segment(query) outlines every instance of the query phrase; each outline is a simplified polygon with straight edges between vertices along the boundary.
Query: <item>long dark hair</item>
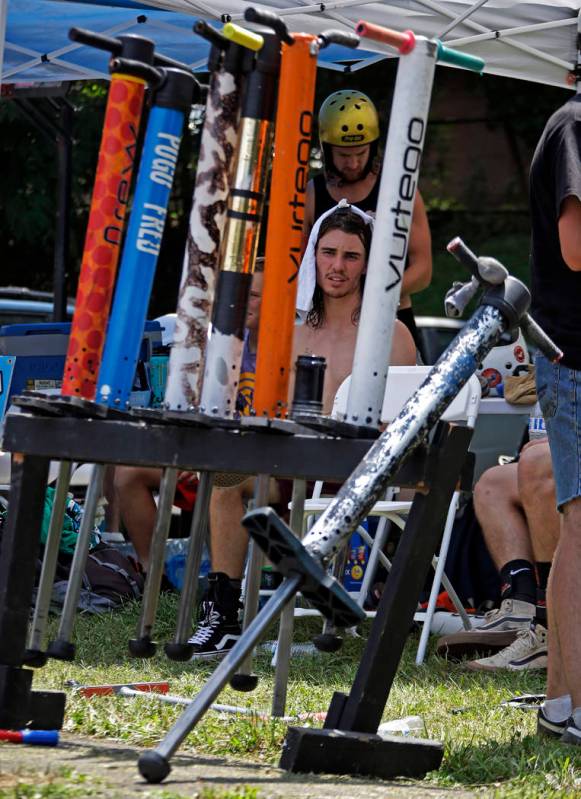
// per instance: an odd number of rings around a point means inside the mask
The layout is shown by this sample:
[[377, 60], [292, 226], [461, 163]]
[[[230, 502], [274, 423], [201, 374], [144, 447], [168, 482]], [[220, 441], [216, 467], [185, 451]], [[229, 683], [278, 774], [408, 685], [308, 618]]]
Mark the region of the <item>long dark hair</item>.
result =
[[[320, 240], [330, 231], [339, 230], [345, 233], [358, 236], [364, 247], [367, 260], [370, 251], [372, 232], [371, 225], [365, 222], [363, 218], [349, 207], [339, 208], [323, 220], [320, 226], [315, 244], [315, 257]], [[312, 306], [306, 317], [306, 323], [313, 328], [320, 328], [324, 322], [324, 300], [323, 293], [318, 283], [316, 283], [312, 301]], [[359, 320], [360, 306], [352, 314], [352, 323], [356, 326]], [[360, 293], [362, 296], [365, 280], [365, 273], [362, 273], [360, 280]]]

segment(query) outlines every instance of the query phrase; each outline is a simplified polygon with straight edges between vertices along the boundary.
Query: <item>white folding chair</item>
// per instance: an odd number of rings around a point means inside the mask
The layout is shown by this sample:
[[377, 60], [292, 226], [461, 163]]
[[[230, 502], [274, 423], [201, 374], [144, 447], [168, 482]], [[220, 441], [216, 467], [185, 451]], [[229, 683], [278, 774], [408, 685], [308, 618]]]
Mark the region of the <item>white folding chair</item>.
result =
[[[417, 665], [423, 662], [440, 587], [443, 584], [459, 614], [465, 629], [471, 629], [471, 621], [444, 572], [444, 567], [449, 546], [453, 524], [461, 492], [456, 491], [453, 495], [449, 508], [439, 553], [432, 561], [435, 573], [426, 610], [416, 613], [415, 619], [423, 624], [416, 660]], [[362, 527], [358, 528], [358, 532], [370, 547], [370, 552], [366, 572], [357, 601], [363, 606], [377, 565], [380, 561], [389, 570], [391, 564], [382, 551], [387, 537], [388, 521], [393, 523], [403, 530], [412, 502], [395, 500], [389, 497], [384, 500], [377, 502], [368, 515], [381, 517], [374, 540]], [[381, 417], [383, 422], [388, 423], [397, 417], [407, 400], [423, 381], [430, 370], [431, 366], [392, 366], [389, 370]], [[481, 391], [478, 379], [474, 374], [441, 417], [444, 421], [464, 423], [474, 428], [478, 413]], [[309, 516], [318, 515], [325, 510], [332, 498], [320, 496], [322, 484], [317, 484], [312, 497], [305, 502], [305, 523]], [[350, 380], [349, 376], [338, 389], [331, 414], [338, 418], [344, 418]]]

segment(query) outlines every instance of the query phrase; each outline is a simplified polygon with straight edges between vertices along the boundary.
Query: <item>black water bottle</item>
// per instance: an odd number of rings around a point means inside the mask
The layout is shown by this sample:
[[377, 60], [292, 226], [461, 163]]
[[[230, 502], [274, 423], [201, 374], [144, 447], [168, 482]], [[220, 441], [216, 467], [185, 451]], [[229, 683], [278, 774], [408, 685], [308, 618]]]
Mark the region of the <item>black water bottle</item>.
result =
[[321, 416], [323, 405], [322, 401], [326, 363], [325, 357], [309, 355], [298, 355], [295, 367], [295, 382], [292, 406], [291, 417], [306, 415]]

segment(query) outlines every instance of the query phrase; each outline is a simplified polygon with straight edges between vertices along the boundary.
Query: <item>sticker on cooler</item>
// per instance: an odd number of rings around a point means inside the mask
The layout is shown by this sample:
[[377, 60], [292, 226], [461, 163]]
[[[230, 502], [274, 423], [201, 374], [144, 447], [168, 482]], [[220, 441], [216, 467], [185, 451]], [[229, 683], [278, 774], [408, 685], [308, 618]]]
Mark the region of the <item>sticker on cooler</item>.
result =
[[[356, 592], [360, 590], [364, 575], [369, 555], [369, 548], [361, 536], [358, 532], [354, 532], [351, 537], [349, 544], [347, 560], [344, 567], [343, 584], [347, 591]], [[367, 530], [367, 519], [361, 525]]]
[[547, 435], [544, 419], [541, 415], [531, 415], [529, 419], [529, 439], [532, 440], [542, 438]]

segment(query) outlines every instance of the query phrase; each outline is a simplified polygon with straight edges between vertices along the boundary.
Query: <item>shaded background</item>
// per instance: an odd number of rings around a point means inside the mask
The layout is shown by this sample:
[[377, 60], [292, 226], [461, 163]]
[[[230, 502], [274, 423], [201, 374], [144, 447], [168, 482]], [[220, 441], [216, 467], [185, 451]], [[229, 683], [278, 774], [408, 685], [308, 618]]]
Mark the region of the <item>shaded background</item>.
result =
[[[416, 313], [443, 315], [443, 297], [453, 280], [467, 277], [445, 250], [445, 245], [454, 235], [461, 235], [473, 250], [497, 257], [522, 279], [528, 281], [529, 222], [527, 192], [528, 170], [536, 142], [548, 117], [568, 96], [564, 90], [536, 84], [440, 67], [437, 71], [419, 185], [428, 208], [433, 239], [434, 277], [431, 287], [413, 298]], [[0, 108], [0, 231], [0, 284], [50, 290], [52, 283], [57, 177], [56, 145], [46, 132], [38, 130], [11, 99], [3, 98]], [[73, 173], [70, 221], [71, 233], [67, 265], [67, 293], [75, 295], [107, 91], [106, 82], [82, 82], [69, 86], [67, 98], [73, 107]], [[193, 123], [184, 137], [165, 234], [151, 299], [149, 318], [175, 309], [190, 205], [195, 173], [199, 136]], [[397, 61], [386, 60], [352, 73], [319, 69], [317, 86], [316, 109], [328, 94], [340, 88], [357, 88], [370, 95], [379, 108], [385, 138]], [[312, 164], [315, 172], [321, 158], [314, 139]], [[50, 109], [47, 100], [30, 100]]]

